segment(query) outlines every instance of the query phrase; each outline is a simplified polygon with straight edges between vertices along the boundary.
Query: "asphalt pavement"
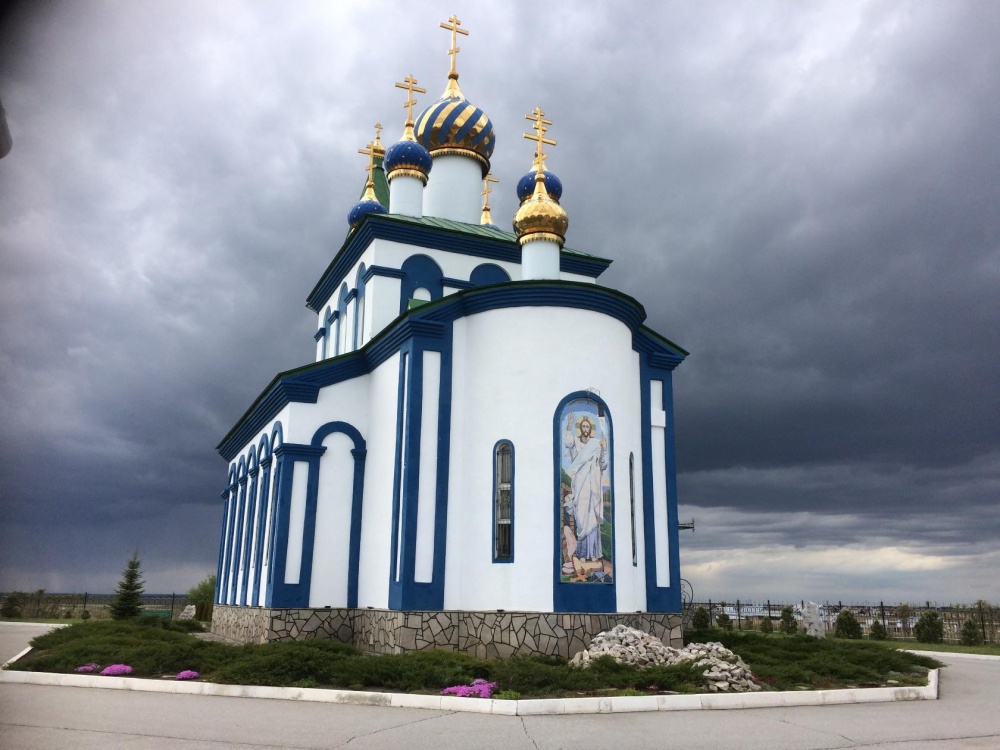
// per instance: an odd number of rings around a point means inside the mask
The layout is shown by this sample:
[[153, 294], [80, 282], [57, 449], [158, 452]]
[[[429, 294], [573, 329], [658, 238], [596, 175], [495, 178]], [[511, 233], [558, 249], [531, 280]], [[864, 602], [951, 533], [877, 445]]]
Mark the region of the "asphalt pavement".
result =
[[[443, 750], [458, 748], [531, 750], [648, 748], [798, 750], [837, 748], [879, 748], [886, 750], [954, 750], [960, 748], [1000, 748], [1000, 660], [953, 659], [942, 653], [939, 658], [950, 665], [941, 671], [940, 700], [789, 708], [517, 717], [398, 708], [309, 703], [295, 701], [187, 695], [0, 683], [0, 746], [5, 750], [36, 750], [94, 748], [234, 750], [238, 748], [321, 748]], [[28, 626], [9, 627], [4, 622], [0, 626], [0, 656], [5, 661], [20, 651], [33, 634]]]

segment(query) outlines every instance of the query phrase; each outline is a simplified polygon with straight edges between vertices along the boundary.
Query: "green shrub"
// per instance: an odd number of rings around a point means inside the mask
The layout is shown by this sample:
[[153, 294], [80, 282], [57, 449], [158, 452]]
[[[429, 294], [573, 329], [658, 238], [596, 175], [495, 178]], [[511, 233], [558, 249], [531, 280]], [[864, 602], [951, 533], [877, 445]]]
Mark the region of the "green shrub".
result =
[[505, 700], [520, 700], [521, 694], [515, 690], [502, 690], [492, 695], [494, 699]]
[[781, 612], [779, 628], [780, 632], [784, 634], [791, 635], [796, 633], [798, 629], [797, 623], [794, 617], [794, 610], [790, 605], [784, 607]]
[[87, 611], [86, 609], [81, 612], [81, 619], [85, 621], [91, 619], [91, 614], [88, 609]]
[[205, 628], [202, 623], [195, 620], [172, 620], [167, 622], [166, 628], [175, 632], [189, 633], [200, 632], [204, 632]]
[[705, 607], [699, 606], [696, 609], [692, 617], [691, 624], [691, 628], [694, 630], [704, 630], [710, 628], [710, 617], [708, 612]]
[[212, 618], [213, 604], [216, 586], [216, 575], [213, 574], [205, 578], [187, 592], [187, 603], [195, 605], [195, 619], [201, 621], [210, 621]]
[[943, 622], [937, 612], [932, 610], [927, 610], [921, 615], [914, 628], [914, 630], [917, 641], [925, 643], [942, 643], [944, 638], [943, 626]]
[[765, 616], [762, 620], [760, 626], [760, 633], [770, 634], [774, 632], [773, 623], [770, 616]]
[[874, 620], [869, 630], [869, 639], [873, 640], [882, 641], [887, 640], [888, 636], [886, 629], [880, 621]]
[[961, 631], [961, 641], [963, 645], [970, 646], [978, 646], [982, 645], [984, 641], [982, 632], [979, 623], [971, 616], [966, 619]]
[[851, 610], [845, 608], [840, 611], [836, 619], [835, 628], [835, 636], [839, 638], [858, 639], [862, 638], [862, 631], [861, 626], [854, 614]]
[[723, 612], [716, 617], [716, 621], [717, 627], [727, 631], [732, 631], [733, 627], [732, 621], [729, 615]]
[[27, 600], [27, 594], [19, 591], [13, 591], [6, 595], [2, 605], [0, 605], [0, 616], [7, 618], [21, 618], [23, 615], [23, 607]]

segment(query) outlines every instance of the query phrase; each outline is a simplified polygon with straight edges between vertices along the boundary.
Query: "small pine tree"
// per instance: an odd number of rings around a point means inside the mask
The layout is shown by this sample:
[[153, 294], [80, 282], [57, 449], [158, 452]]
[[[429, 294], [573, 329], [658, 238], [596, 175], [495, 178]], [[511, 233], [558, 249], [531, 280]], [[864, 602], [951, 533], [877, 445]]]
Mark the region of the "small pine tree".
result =
[[710, 627], [710, 619], [708, 611], [703, 607], [699, 606], [696, 609], [692, 617], [691, 626], [693, 630], [704, 630]]
[[944, 635], [943, 630], [943, 622], [936, 611], [930, 610], [924, 612], [920, 617], [915, 626], [914, 630], [917, 641], [925, 643], [942, 643]]
[[869, 630], [869, 638], [872, 640], [876, 640], [880, 641], [887, 640], [888, 636], [887, 630], [882, 623], [876, 620], [872, 624]]
[[983, 635], [979, 624], [974, 617], [971, 616], [966, 619], [961, 631], [961, 641], [963, 645], [970, 646], [979, 646], [983, 644]]
[[732, 621], [729, 615], [723, 612], [716, 617], [716, 626], [727, 631], [732, 631], [733, 627]]
[[790, 605], [784, 607], [781, 612], [779, 628], [781, 633], [790, 635], [795, 634], [798, 628], [798, 625], [794, 618], [794, 613], [793, 609]]
[[110, 606], [110, 612], [113, 620], [121, 620], [137, 618], [142, 614], [142, 595], [144, 591], [144, 582], [141, 576], [141, 568], [137, 550], [135, 550], [128, 562]]
[[861, 625], [851, 610], [844, 608], [838, 614], [835, 626], [835, 636], [839, 638], [856, 639], [860, 639], [862, 635]]
[[27, 599], [27, 594], [19, 591], [13, 591], [5, 596], [2, 605], [0, 605], [0, 616], [13, 619], [22, 617], [24, 605]]
[[762, 633], [769, 634], [773, 633], [773, 624], [770, 616], [766, 616], [761, 620], [760, 630]]

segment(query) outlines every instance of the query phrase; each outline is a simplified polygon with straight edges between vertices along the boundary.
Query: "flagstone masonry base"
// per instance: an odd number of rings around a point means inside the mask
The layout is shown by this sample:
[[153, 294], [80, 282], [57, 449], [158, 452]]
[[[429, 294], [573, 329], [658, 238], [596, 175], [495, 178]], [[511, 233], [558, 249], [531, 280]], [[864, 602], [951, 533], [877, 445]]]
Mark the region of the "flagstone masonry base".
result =
[[397, 653], [435, 649], [462, 651], [481, 658], [505, 657], [517, 654], [556, 655], [567, 659], [588, 647], [593, 636], [618, 624], [624, 624], [655, 635], [667, 646], [683, 646], [681, 616], [675, 613], [613, 613], [609, 614], [476, 611], [397, 611], [377, 609], [275, 609], [215, 604], [211, 632], [239, 642], [262, 643], [272, 641], [323, 638], [349, 643], [363, 651], [374, 653]]

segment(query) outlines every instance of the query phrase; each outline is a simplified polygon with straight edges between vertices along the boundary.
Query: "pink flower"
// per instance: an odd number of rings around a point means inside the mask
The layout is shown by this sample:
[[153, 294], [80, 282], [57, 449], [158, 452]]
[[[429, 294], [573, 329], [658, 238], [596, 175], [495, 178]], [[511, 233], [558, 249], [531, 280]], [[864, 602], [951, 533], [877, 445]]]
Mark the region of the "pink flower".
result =
[[115, 676], [131, 674], [133, 670], [130, 666], [122, 664], [113, 664], [103, 669], [100, 674], [104, 676]]
[[446, 688], [441, 691], [441, 695], [455, 695], [459, 697], [467, 697], [490, 698], [492, 694], [492, 690], [497, 687], [497, 682], [487, 682], [485, 679], [477, 678], [469, 685], [457, 685]]
[[176, 675], [175, 680], [184, 680], [197, 679], [201, 676], [198, 672], [191, 670], [184, 670]]
[[89, 663], [76, 667], [74, 672], [81, 673], [92, 673], [101, 666], [95, 663]]

